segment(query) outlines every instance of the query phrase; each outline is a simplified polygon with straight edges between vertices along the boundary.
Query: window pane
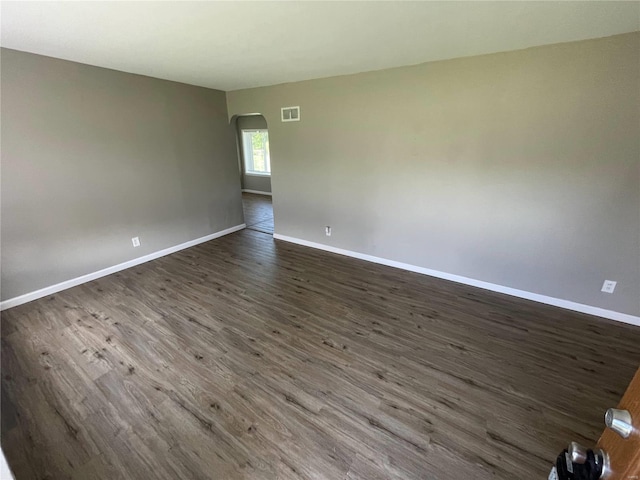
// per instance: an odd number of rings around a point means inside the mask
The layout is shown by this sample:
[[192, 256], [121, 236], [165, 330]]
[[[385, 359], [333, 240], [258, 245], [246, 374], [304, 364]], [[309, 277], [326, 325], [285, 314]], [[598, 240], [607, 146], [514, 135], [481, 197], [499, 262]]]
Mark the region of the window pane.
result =
[[268, 134], [267, 130], [257, 130], [253, 131], [243, 131], [242, 136], [245, 173], [261, 174], [266, 175], [270, 175], [270, 162]]

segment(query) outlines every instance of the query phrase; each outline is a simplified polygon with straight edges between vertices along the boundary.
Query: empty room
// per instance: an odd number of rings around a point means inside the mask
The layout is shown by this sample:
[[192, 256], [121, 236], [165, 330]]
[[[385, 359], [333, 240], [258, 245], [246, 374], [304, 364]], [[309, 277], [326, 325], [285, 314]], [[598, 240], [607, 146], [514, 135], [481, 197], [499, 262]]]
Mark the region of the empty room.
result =
[[640, 2], [596, 1], [418, 1], [0, 2], [0, 221], [1, 431], [0, 479], [426, 480], [630, 480], [640, 478]]

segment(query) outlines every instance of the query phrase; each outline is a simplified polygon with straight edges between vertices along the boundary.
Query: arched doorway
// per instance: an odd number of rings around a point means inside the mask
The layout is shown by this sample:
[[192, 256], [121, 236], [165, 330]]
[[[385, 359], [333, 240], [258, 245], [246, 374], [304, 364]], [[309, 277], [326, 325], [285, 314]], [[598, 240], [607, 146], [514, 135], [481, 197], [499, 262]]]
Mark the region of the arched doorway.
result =
[[269, 145], [268, 125], [265, 117], [259, 114], [234, 116], [238, 147], [239, 165], [245, 223], [248, 229], [272, 235], [274, 231], [274, 221], [272, 201], [271, 172], [271, 159]]

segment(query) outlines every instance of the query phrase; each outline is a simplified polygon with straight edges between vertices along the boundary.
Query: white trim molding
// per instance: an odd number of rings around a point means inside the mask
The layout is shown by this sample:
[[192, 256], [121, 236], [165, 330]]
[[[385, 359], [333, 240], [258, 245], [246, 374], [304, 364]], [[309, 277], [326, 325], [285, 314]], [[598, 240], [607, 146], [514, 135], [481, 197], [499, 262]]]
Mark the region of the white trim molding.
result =
[[271, 192], [267, 192], [254, 190], [246, 189], [242, 189], [242, 192], [247, 193], [257, 194], [261, 195], [272, 196], [272, 194]]
[[529, 300], [578, 312], [601, 317], [633, 325], [640, 326], [640, 317], [575, 302], [542, 295], [470, 278], [395, 261], [357, 252], [305, 240], [280, 234], [274, 233], [275, 239], [351, 257], [375, 263], [447, 280], [484, 289]]
[[9, 467], [3, 452], [0, 448], [0, 479], [9, 480], [14, 480], [15, 478], [12, 473]]
[[179, 251], [235, 232], [247, 228], [245, 223], [171, 247], [113, 266], [47, 287], [0, 302], [0, 311], [8, 309], [67, 289], [141, 264]]

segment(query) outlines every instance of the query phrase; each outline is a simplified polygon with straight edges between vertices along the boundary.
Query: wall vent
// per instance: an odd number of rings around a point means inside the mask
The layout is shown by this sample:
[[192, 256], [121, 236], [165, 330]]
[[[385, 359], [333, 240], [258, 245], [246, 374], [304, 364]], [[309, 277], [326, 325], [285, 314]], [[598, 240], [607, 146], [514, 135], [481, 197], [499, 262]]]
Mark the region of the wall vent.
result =
[[284, 122], [300, 121], [300, 106], [293, 106], [291, 107], [287, 107], [281, 108], [281, 121]]

